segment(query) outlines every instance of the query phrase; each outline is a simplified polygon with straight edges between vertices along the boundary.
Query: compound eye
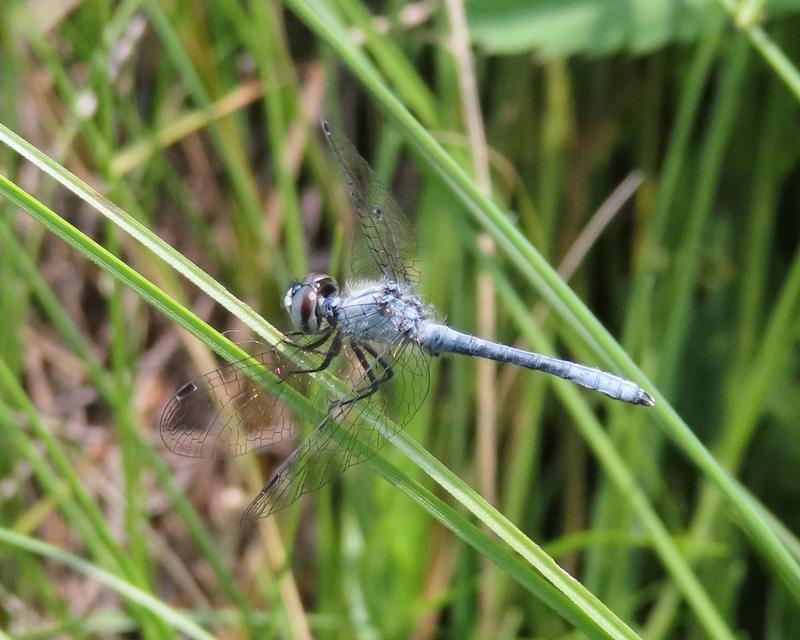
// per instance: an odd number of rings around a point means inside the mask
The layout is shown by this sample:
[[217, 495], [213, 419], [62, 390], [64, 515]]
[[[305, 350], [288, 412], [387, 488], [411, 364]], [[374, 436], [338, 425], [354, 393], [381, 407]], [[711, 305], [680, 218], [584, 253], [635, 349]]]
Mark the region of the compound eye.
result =
[[285, 308], [289, 311], [291, 309], [294, 297], [303, 286], [299, 283], [294, 283], [287, 291], [284, 297], [283, 303]]

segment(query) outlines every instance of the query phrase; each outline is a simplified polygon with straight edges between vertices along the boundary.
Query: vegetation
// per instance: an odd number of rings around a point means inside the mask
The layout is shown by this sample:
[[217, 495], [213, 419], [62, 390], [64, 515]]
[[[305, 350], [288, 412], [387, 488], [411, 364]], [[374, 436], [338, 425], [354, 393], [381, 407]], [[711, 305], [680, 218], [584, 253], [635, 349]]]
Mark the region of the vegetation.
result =
[[[8, 2], [0, 10], [0, 434], [0, 637], [225, 637], [670, 638], [797, 637], [800, 632], [800, 474], [800, 359], [799, 144], [798, 0], [563, 0], [364, 4], [356, 0], [215, 1]], [[184, 381], [242, 355], [229, 329], [275, 345], [289, 325], [280, 303], [288, 282], [316, 268], [346, 279], [353, 225], [341, 180], [317, 128], [323, 115], [348, 134], [403, 205], [417, 229], [422, 295], [455, 327], [606, 368], [637, 381], [657, 398], [653, 409], [622, 405], [545, 376], [453, 357], [434, 360], [430, 393], [409, 426], [367, 463], [249, 533], [237, 527], [241, 511], [290, 448], [205, 464], [168, 453], [157, 434], [161, 407]]]

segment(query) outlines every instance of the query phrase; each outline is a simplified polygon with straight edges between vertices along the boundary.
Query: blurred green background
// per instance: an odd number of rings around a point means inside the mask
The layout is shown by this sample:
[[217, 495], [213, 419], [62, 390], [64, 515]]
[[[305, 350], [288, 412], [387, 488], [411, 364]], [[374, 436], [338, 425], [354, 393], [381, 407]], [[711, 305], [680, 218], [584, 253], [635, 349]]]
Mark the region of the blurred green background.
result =
[[[490, 0], [366, 4], [357, 0], [210, 2], [4, 0], [0, 5], [0, 431], [0, 629], [15, 638], [202, 637], [350, 638], [797, 637], [800, 633], [800, 349], [800, 118], [800, 0]], [[257, 329], [246, 308], [228, 300], [222, 286], [281, 330], [289, 327], [280, 303], [287, 284], [313, 268], [346, 278], [353, 225], [342, 182], [317, 126], [322, 115], [347, 134], [406, 210], [419, 238], [420, 292], [455, 327], [631, 376], [658, 395], [654, 409], [623, 406], [539, 374], [452, 357], [435, 360], [427, 401], [392, 448], [250, 533], [238, 529], [239, 516], [266, 476], [292, 450], [288, 444], [245, 458], [205, 463], [181, 458], [164, 449], [158, 433], [159, 411], [177, 387], [234, 352], [192, 314], [221, 331]], [[122, 209], [109, 209], [73, 173]], [[186, 279], [189, 259], [208, 274]], [[117, 267], [89, 238], [131, 267]]]

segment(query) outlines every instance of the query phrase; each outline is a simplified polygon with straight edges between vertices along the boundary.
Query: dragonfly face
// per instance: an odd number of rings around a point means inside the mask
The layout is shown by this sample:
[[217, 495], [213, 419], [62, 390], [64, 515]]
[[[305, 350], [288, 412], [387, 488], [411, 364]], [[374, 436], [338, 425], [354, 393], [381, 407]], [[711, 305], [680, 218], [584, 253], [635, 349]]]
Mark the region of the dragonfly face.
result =
[[326, 316], [323, 312], [323, 304], [326, 299], [337, 294], [338, 290], [336, 282], [327, 274], [311, 272], [301, 282], [293, 284], [285, 294], [283, 304], [295, 329], [304, 333], [313, 335], [321, 332], [325, 327]]

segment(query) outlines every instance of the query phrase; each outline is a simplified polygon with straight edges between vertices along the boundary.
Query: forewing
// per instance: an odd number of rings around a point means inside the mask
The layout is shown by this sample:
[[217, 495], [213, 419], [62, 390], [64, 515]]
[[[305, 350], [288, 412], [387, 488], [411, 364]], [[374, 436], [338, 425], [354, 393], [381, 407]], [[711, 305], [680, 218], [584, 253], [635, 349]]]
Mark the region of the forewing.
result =
[[[225, 365], [183, 385], [165, 406], [160, 423], [161, 438], [170, 450], [184, 456], [202, 458], [217, 458], [242, 455], [254, 450], [270, 446], [292, 436], [298, 420], [304, 419], [302, 412], [292, 412], [282, 399], [289, 387], [302, 392], [307, 386], [306, 375], [293, 373], [298, 369], [298, 364], [286, 358], [270, 346], [260, 353], [240, 362]], [[280, 385], [269, 392], [259, 381], [264, 377], [264, 369], [281, 380]], [[302, 355], [307, 361], [312, 356]]]
[[385, 419], [386, 398], [383, 387], [377, 393], [346, 404], [333, 403], [327, 416], [289, 458], [282, 463], [269, 479], [260, 493], [252, 502], [242, 517], [242, 527], [249, 527], [259, 518], [266, 517], [292, 504], [304, 495], [320, 488], [352, 466], [369, 459], [385, 444], [386, 438], [381, 431], [390, 437], [405, 426], [423, 402], [429, 386], [429, 355], [411, 343], [400, 340], [394, 344], [379, 350], [375, 345], [366, 345], [380, 357], [369, 356], [369, 373], [362, 368], [355, 368], [347, 379], [355, 393], [368, 387], [372, 382], [371, 373], [377, 380], [384, 375], [381, 360], [391, 367], [394, 377], [403, 376], [401, 397], [393, 399], [392, 405], [399, 408], [392, 421]]
[[322, 129], [330, 145], [345, 182], [349, 198], [359, 226], [353, 250], [352, 273], [353, 278], [373, 277], [377, 274], [394, 281], [416, 283], [418, 279], [418, 273], [413, 258], [416, 247], [416, 241], [406, 217], [390, 193], [376, 177], [369, 166], [345, 136], [330, 127], [326, 120], [322, 120]]

